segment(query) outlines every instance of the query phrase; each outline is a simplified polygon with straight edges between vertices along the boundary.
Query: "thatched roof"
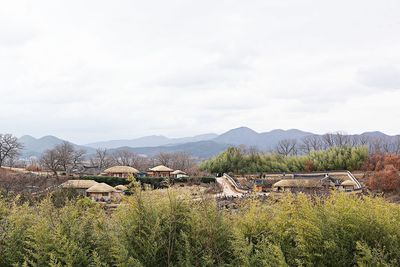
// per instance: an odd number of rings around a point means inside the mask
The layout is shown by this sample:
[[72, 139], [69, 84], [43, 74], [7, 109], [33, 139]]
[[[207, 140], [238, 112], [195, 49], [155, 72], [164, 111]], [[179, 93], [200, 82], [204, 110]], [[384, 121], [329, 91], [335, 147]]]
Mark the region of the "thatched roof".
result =
[[128, 189], [126, 186], [122, 185], [118, 185], [114, 187], [116, 190], [123, 191], [127, 191]]
[[150, 171], [157, 172], [173, 172], [173, 169], [171, 169], [165, 166], [161, 165], [154, 167], [150, 169]]
[[114, 166], [109, 168], [105, 170], [104, 169], [104, 173], [122, 173], [135, 174], [140, 172], [136, 169], [132, 167], [128, 166]]
[[115, 192], [116, 190], [115, 188], [105, 183], [99, 183], [95, 185], [94, 185], [88, 189], [87, 188], [86, 192], [91, 193], [104, 193]]
[[63, 188], [80, 189], [87, 189], [97, 184], [97, 182], [93, 180], [69, 180], [60, 185]]
[[272, 187], [291, 187], [310, 188], [318, 188], [322, 187], [322, 183], [320, 179], [284, 179], [272, 185], [274, 186]]
[[179, 170], [176, 170], [174, 171], [170, 174], [175, 175], [181, 174], [185, 175], [187, 174], [183, 171]]
[[357, 186], [357, 184], [352, 180], [347, 180], [343, 182], [340, 184], [343, 186]]

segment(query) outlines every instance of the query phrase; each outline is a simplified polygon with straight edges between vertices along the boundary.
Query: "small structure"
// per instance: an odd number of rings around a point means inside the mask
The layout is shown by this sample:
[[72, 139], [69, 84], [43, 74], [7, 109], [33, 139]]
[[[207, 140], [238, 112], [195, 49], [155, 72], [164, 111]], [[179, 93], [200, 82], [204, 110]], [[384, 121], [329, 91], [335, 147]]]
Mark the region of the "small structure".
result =
[[123, 178], [127, 178], [131, 175], [135, 175], [139, 173], [140, 172], [136, 169], [132, 167], [128, 166], [114, 166], [107, 169], [103, 172], [105, 176], [119, 177]]
[[357, 185], [353, 180], [346, 180], [341, 183], [341, 185], [343, 190], [347, 192], [354, 191], [356, 189]]
[[69, 180], [60, 185], [60, 187], [64, 189], [69, 189], [76, 190], [77, 193], [84, 196], [86, 194], [86, 190], [95, 185], [98, 184], [96, 181], [92, 180]]
[[188, 177], [188, 176], [184, 171], [178, 170], [176, 170], [172, 172], [171, 175], [175, 178], [177, 178]]
[[272, 186], [273, 190], [277, 192], [282, 192], [286, 191], [294, 193], [298, 193], [301, 192], [311, 194], [324, 194], [328, 193], [333, 189], [335, 189], [335, 183], [328, 177], [321, 179], [304, 179], [306, 178], [300, 179], [284, 179], [277, 182]]
[[149, 169], [148, 174], [150, 177], [170, 177], [173, 171], [173, 169], [171, 169], [165, 166], [161, 165], [160, 165], [153, 168]]
[[107, 202], [112, 200], [112, 198], [118, 198], [120, 197], [120, 193], [113, 187], [107, 184], [103, 183], [98, 183], [86, 190], [86, 196], [90, 198], [95, 201], [103, 202]]
[[128, 190], [128, 187], [127, 187], [123, 185], [118, 185], [114, 187], [117, 191], [122, 191], [123, 192]]

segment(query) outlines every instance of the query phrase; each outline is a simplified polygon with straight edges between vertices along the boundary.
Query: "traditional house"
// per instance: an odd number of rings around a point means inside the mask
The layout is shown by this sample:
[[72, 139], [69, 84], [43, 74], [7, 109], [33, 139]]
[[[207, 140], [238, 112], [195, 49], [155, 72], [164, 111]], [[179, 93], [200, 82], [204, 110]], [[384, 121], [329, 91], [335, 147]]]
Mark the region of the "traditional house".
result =
[[113, 187], [107, 184], [103, 183], [98, 183], [86, 190], [86, 193], [87, 197], [91, 198], [92, 200], [102, 202], [106, 202], [110, 201], [114, 198], [119, 198], [121, 194]]
[[123, 185], [118, 185], [114, 187], [117, 191], [121, 191], [124, 192], [128, 190], [128, 187], [127, 187]]
[[311, 194], [325, 194], [336, 188], [336, 183], [329, 178], [331, 177], [326, 177], [321, 179], [310, 178], [294, 179], [284, 179], [277, 182], [272, 186], [273, 190], [277, 192], [288, 192], [297, 193], [301, 192]]
[[95, 185], [98, 184], [96, 181], [92, 180], [69, 180], [60, 185], [60, 187], [64, 189], [69, 189], [74, 190], [79, 194], [84, 196], [85, 194], [86, 196], [86, 190]]
[[352, 191], [353, 191], [357, 188], [357, 184], [352, 180], [346, 180], [341, 183], [341, 185], [342, 189], [347, 192]]
[[148, 174], [150, 177], [170, 177], [173, 171], [173, 170], [165, 166], [161, 165], [160, 165], [153, 168], [149, 169]]
[[132, 167], [128, 166], [114, 166], [104, 170], [104, 176], [108, 176], [126, 178], [130, 176], [130, 175], [134, 175], [134, 176], [140, 172], [136, 169]]
[[175, 178], [177, 178], [188, 177], [188, 176], [184, 171], [178, 170], [176, 170], [172, 172], [171, 175]]

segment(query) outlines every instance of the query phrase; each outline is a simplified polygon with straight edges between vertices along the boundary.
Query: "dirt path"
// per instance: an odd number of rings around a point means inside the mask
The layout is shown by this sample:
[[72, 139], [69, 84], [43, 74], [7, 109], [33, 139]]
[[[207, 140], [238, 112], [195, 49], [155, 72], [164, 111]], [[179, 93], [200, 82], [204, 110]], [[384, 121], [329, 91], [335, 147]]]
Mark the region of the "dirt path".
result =
[[217, 183], [218, 183], [222, 186], [223, 190], [223, 192], [218, 194], [217, 197], [239, 197], [243, 196], [243, 193], [241, 193], [235, 190], [233, 186], [231, 185], [227, 179], [223, 177], [218, 177], [220, 178], [216, 178]]

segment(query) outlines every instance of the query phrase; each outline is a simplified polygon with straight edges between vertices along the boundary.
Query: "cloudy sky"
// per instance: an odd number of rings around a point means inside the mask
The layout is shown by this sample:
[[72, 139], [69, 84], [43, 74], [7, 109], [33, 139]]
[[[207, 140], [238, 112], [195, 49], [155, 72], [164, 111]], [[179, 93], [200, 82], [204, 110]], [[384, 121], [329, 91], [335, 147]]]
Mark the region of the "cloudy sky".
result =
[[340, 130], [350, 133], [378, 130], [391, 134], [400, 134], [400, 0], [338, 0], [334, 1], [290, 0], [206, 0], [88, 1], [0, 0], [0, 132], [9, 132], [18, 136], [28, 134], [38, 137], [51, 134], [79, 143], [159, 134], [176, 137], [212, 132], [221, 133], [231, 128], [247, 126], [259, 131], [266, 131], [277, 128], [287, 129], [294, 128], [321, 133]]

